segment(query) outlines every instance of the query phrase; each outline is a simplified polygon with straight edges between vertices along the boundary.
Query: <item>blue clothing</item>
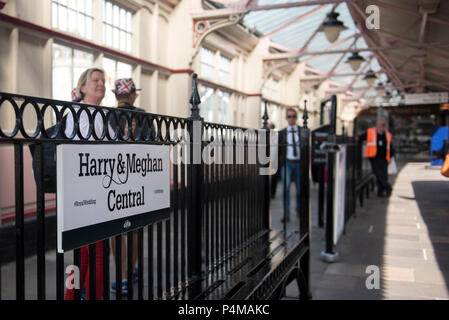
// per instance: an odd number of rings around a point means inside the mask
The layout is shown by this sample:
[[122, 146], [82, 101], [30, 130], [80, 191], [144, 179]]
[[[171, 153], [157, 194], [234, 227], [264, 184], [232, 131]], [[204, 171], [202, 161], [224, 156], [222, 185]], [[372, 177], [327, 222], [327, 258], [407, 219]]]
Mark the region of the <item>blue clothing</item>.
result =
[[287, 173], [287, 179], [286, 184], [284, 183], [285, 179], [285, 170], [283, 166], [281, 170], [282, 175], [283, 191], [283, 198], [286, 204], [286, 216], [290, 218], [290, 186], [292, 181], [295, 181], [296, 187], [296, 209], [298, 210], [300, 207], [300, 163], [296, 162], [286, 161]]

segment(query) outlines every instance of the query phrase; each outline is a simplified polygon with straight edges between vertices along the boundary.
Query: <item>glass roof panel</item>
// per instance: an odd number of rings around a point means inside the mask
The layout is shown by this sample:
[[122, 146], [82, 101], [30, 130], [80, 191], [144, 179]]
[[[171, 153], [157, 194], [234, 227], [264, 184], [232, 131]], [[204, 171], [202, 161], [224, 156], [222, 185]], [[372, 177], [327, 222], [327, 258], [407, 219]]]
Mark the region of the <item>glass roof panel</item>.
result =
[[[243, 20], [243, 25], [249, 29], [253, 30], [265, 35], [275, 32], [271, 37], [272, 41], [293, 50], [301, 49], [320, 26], [326, 17], [326, 14], [332, 10], [334, 4], [328, 4], [319, 9], [320, 5], [305, 6], [259, 11], [253, 11], [247, 14]], [[343, 2], [336, 5], [335, 11], [339, 14], [338, 19], [343, 22], [347, 29], [341, 32], [337, 41], [333, 44], [328, 42], [323, 32], [318, 32], [315, 36], [309, 43], [305, 52], [317, 52], [327, 50], [346, 50], [351, 48], [364, 49], [368, 47], [363, 37], [359, 37], [354, 46], [354, 38], [349, 38], [358, 32], [346, 3]], [[331, 70], [342, 56], [342, 54], [325, 54], [314, 57], [309, 61], [307, 61], [307, 65], [322, 72], [327, 72]], [[305, 2], [309, 0], [259, 0], [258, 5], [269, 5], [289, 3]], [[344, 57], [336, 69], [337, 73], [350, 74], [355, 73], [349, 68], [343, 68], [348, 66], [345, 62], [351, 53], [345, 53]], [[349, 77], [331, 77], [330, 79], [338, 83], [347, 84], [353, 82], [354, 76]], [[371, 61], [369, 66], [365, 68], [365, 72], [370, 68], [376, 72], [380, 70], [381, 68], [376, 58]], [[366, 82], [363, 80], [363, 76], [359, 76], [353, 87], [366, 87]], [[312, 10], [316, 10], [299, 21], [286, 26], [289, 23]], [[372, 54], [368, 51], [364, 51], [359, 54], [366, 59]], [[299, 57], [301, 61], [305, 61], [312, 56], [309, 55]], [[383, 73], [378, 80], [386, 82], [386, 77]], [[338, 44], [341, 40], [348, 38], [348, 40]], [[240, 0], [229, 0], [233, 2], [237, 2]], [[364, 67], [365, 62], [359, 70]]]

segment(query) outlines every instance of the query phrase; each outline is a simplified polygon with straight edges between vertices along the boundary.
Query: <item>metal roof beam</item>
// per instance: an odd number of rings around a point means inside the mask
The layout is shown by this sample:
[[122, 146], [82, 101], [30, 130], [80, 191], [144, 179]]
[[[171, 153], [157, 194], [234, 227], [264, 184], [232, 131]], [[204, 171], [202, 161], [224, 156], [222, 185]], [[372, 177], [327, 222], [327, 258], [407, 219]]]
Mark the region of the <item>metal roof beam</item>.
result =
[[[441, 47], [445, 46], [441, 43], [425, 43], [422, 48], [414, 41], [403, 38], [402, 39], [402, 40], [396, 42], [407, 43], [413, 48], [422, 52], [427, 51], [428, 54], [436, 55], [437, 56], [445, 59], [449, 59], [449, 56], [439, 52], [437, 52], [429, 48]], [[392, 34], [385, 31], [383, 31], [384, 36], [385, 36], [395, 40], [396, 36]]]
[[[335, 70], [337, 67], [341, 62], [345, 56], [343, 53], [336, 63], [326, 74], [324, 78], [322, 78], [319, 84], [319, 85], [331, 76], [335, 71]], [[352, 47], [352, 46], [354, 43], [350, 46]]]
[[250, 10], [252, 11], [258, 11], [267, 10], [278, 9], [289, 8], [307, 6], [319, 5], [345, 2], [349, 1], [351, 2], [354, 0], [311, 0], [307, 1], [295, 2], [290, 3], [286, 3], [271, 5], [267, 5], [257, 6], [253, 9]]
[[430, 83], [426, 84], [429, 86], [433, 86], [441, 88], [447, 90], [445, 91], [449, 91], [449, 86], [439, 83], [433, 82], [434, 83]]
[[[306, 50], [308, 47], [311, 41], [315, 38], [321, 27], [322, 23], [323, 23], [326, 21], [327, 17], [326, 15], [325, 18], [323, 20], [306, 42], [299, 50], [299, 54], [300, 53]], [[335, 4], [332, 8], [332, 10], [335, 10], [337, 8], [339, 4]]]
[[[226, 2], [227, 8], [213, 9], [204, 9], [202, 6], [202, 0], [192, 0], [191, 5], [191, 15], [194, 19], [197, 18], [213, 18], [230, 15], [230, 14], [237, 13], [255, 11], [261, 11], [279, 9], [283, 9], [299, 7], [320, 5], [333, 4], [348, 1], [352, 2], [354, 0], [313, 0], [297, 2], [284, 3], [269, 5], [258, 5], [258, 0], [242, 0], [236, 3]], [[219, 0], [214, 2], [220, 2]]]
[[[396, 36], [396, 37], [392, 43], [393, 44], [395, 44], [399, 42], [402, 42], [407, 35], [420, 23], [421, 19], [422, 18], [417, 18], [409, 27], [400, 34]], [[382, 31], [384, 34], [384, 35], [386, 34]]]
[[426, 70], [427, 71], [436, 75], [440, 76], [444, 78], [449, 79], [449, 75], [445, 72], [440, 71], [440, 70], [429, 67], [427, 67]]
[[415, 58], [419, 57], [419, 55], [410, 55], [407, 59], [402, 62], [397, 69], [399, 70], [403, 70], [404, 67], [408, 64]]
[[[349, 77], [365, 75], [365, 73], [363, 72], [354, 72], [356, 73], [335, 74], [333, 73], [329, 74], [325, 74], [314, 76], [307, 76], [300, 79], [309, 80], [315, 80], [332, 77]], [[384, 73], [386, 72], [382, 69], [373, 73], [378, 74]]]
[[433, 55], [437, 56], [444, 59], [449, 59], [449, 55], [446, 55], [442, 53], [438, 52], [437, 52], [434, 50], [433, 50], [426, 48], [427, 53]]
[[[357, 52], [368, 52], [381, 53], [382, 51], [393, 50], [408, 48], [413, 48], [416, 46], [408, 43], [403, 45], [393, 46], [375, 46], [366, 48], [356, 49], [351, 49], [331, 50], [330, 51], [331, 47], [329, 47], [323, 51], [307, 51], [300, 53], [300, 54], [296, 52], [286, 53], [272, 54], [263, 58], [266, 60], [273, 60], [289, 58], [296, 58], [308, 55], [312, 55], [312, 57], [306, 59], [305, 62], [308, 62], [314, 58], [318, 56], [330, 54], [339, 54]], [[430, 43], [427, 45], [434, 47], [448, 47], [449, 43], [439, 43]], [[339, 43], [335, 46], [341, 45], [343, 43]], [[346, 41], [349, 39], [345, 39]]]
[[354, 85], [357, 81], [359, 77], [363, 74], [364, 74], [364, 70], [368, 67], [371, 61], [374, 57], [374, 55], [370, 56], [368, 60], [367, 60], [365, 64], [360, 71], [360, 73], [354, 77], [353, 81], [347, 87], [347, 91], [351, 91]]
[[[388, 60], [386, 56], [381, 50], [375, 53], [377, 55], [379, 62], [384, 64], [384, 68], [388, 70], [388, 75], [390, 79], [398, 84], [402, 84], [401, 80], [396, 73], [397, 71], [393, 64]], [[354, 20], [357, 13], [361, 21], [366, 21], [366, 15], [360, 8], [356, 3], [348, 3], [348, 8], [352, 15], [353, 15]], [[361, 31], [367, 44], [372, 47], [376, 47], [377, 45], [373, 39], [362, 29]], [[376, 30], [374, 30], [378, 36], [379, 35], [386, 43], [386, 41], [382, 34]]]
[[[416, 17], [420, 17], [420, 13], [413, 11], [400, 7], [387, 3], [376, 0], [371, 0], [370, 3], [371, 4], [377, 5], [382, 7], [396, 11], [412, 16]], [[436, 23], [447, 25], [449, 25], [449, 21], [440, 19], [435, 17], [428, 17], [429, 21]]]
[[[396, 90], [400, 90], [406, 88], [415, 88], [420, 86], [420, 84], [416, 83], [412, 84], [410, 84], [402, 86], [396, 87], [393, 88]], [[351, 92], [352, 91], [357, 91], [369, 89], [371, 89], [374, 87], [363, 86], [365, 87], [358, 87], [352, 88]], [[344, 92], [343, 89], [329, 89], [328, 92], [337, 93], [339, 93]], [[429, 81], [427, 81], [426, 79], [425, 84], [430, 85], [436, 85], [437, 83]], [[445, 82], [443, 83], [438, 83], [440, 85], [449, 85], [449, 82]]]
[[[449, 74], [440, 70], [427, 66], [426, 69], [426, 71], [440, 76], [444, 78], [449, 79]], [[390, 56], [390, 58], [394, 61], [401, 62], [402, 60], [403, 59], [394, 56]], [[398, 73], [407, 74], [408, 76], [412, 76], [414, 74], [404, 72], [402, 71], [398, 71]]]
[[367, 92], [371, 89], [372, 89], [372, 87], [368, 87], [364, 89], [361, 94], [358, 95], [358, 98], [359, 100], [365, 98]]
[[422, 16], [421, 24], [420, 28], [419, 37], [419, 42], [418, 40], [419, 45], [422, 45], [424, 41], [426, 28], [427, 23], [428, 19], [428, 13], [424, 13]]
[[[304, 55], [308, 55], [311, 53], [304, 53], [300, 54], [299, 49], [297, 50], [291, 51], [287, 53], [279, 53], [266, 55], [263, 59], [264, 60], [271, 60], [292, 59], [296, 59], [301, 56]], [[325, 52], [329, 52], [332, 48], [337, 47], [341, 45], [351, 39], [352, 38], [360, 36], [358, 35], [352, 35], [350, 36], [345, 38], [331, 45], [323, 51], [317, 52], [317, 56]], [[303, 62], [307, 62], [311, 60], [316, 57], [316, 56], [312, 56]]]
[[290, 26], [301, 21], [302, 20], [327, 6], [325, 5], [321, 5], [317, 7], [295, 18], [289, 22], [288, 22], [275, 30], [265, 35], [265, 37], [270, 37], [281, 31]]
[[[333, 74], [338, 66], [341, 62], [345, 56], [347, 54], [343, 53], [336, 63], [327, 73], [327, 77], [328, 77]], [[354, 37], [354, 39], [349, 48], [353, 48], [356, 43], [357, 42], [359, 38], [358, 37]]]
[[[332, 74], [328, 77], [342, 77], [359, 76], [364, 75], [367, 73], [361, 72], [357, 72], [355, 73], [339, 74]], [[382, 69], [373, 73], [378, 74], [384, 73], [386, 72]]]
[[266, 41], [267, 41], [267, 53], [270, 47], [280, 51], [289, 52], [287, 53], [295, 52], [295, 49], [284, 46], [276, 42], [274, 42], [268, 39], [261, 39], [261, 42]]
[[[302, 52], [302, 53], [298, 51], [298, 56], [305, 55], [311, 55], [313, 56], [305, 60], [306, 63], [319, 56], [324, 53], [333, 52], [331, 49], [339, 46], [351, 39], [354, 38], [356, 41], [360, 36], [360, 34], [356, 34], [345, 38], [333, 44], [328, 47], [323, 51], [313, 53], [308, 53]], [[345, 52], [334, 52], [337, 53], [347, 53]]]

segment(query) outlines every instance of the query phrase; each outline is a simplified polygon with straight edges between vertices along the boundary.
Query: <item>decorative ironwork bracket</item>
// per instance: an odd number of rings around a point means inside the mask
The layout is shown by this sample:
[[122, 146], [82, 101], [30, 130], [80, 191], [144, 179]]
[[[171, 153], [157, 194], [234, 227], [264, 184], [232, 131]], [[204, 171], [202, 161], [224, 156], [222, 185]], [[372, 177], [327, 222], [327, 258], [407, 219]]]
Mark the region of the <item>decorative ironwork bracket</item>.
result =
[[289, 58], [275, 59], [264, 59], [263, 62], [263, 79], [267, 79], [270, 75], [272, 73], [276, 70], [285, 66], [298, 63], [299, 62], [299, 58], [295, 57], [287, 57]]
[[239, 12], [234, 12], [224, 16], [218, 17], [209, 17], [193, 18], [193, 45], [194, 51], [191, 60], [190, 64], [191, 64], [199, 51], [200, 45], [206, 36], [218, 29], [228, 26], [236, 24], [250, 11], [241, 11]]

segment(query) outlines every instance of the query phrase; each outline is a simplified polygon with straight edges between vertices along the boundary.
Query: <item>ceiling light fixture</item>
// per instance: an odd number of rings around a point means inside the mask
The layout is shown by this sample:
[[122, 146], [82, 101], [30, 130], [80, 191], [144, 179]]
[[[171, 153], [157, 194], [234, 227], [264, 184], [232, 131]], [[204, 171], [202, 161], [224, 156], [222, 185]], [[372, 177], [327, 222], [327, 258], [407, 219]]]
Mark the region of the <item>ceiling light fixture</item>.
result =
[[333, 8], [333, 10], [327, 14], [327, 19], [321, 26], [319, 31], [323, 31], [328, 41], [332, 43], [335, 42], [338, 38], [342, 30], [349, 29], [345, 26], [344, 26], [343, 22], [337, 19], [339, 15], [339, 13], [335, 12]]
[[378, 82], [380, 83], [377, 83], [376, 88], [375, 86], [376, 93], [378, 96], [382, 96], [385, 92], [385, 88], [382, 82]]
[[373, 69], [369, 69], [365, 75], [363, 79], [364, 80], [367, 82], [368, 86], [372, 87], [374, 83], [377, 78], [376, 74], [371, 70]]
[[350, 66], [353, 71], [357, 71], [365, 60], [358, 52], [353, 52], [351, 56], [347, 59], [346, 63], [349, 63]]

